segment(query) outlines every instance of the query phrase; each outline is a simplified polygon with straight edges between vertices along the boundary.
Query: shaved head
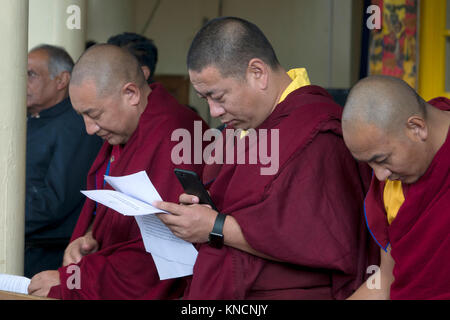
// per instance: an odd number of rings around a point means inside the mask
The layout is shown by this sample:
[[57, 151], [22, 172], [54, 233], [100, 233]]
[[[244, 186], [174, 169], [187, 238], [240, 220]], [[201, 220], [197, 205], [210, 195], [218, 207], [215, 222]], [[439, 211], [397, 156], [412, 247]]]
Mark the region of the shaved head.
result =
[[342, 126], [344, 142], [354, 157], [359, 160], [368, 163], [373, 169], [375, 175], [379, 181], [390, 180], [397, 180], [408, 184], [416, 182], [426, 171], [436, 153], [445, 140], [449, 126], [449, 114], [434, 107], [426, 102], [410, 87], [403, 81], [396, 78], [385, 76], [371, 76], [360, 81], [352, 88], [344, 108], [342, 120]]
[[71, 86], [79, 86], [86, 81], [90, 81], [94, 83], [99, 97], [103, 97], [119, 91], [125, 84], [131, 82], [136, 84], [139, 88], [143, 88], [146, 83], [145, 77], [137, 59], [125, 49], [112, 45], [104, 44], [100, 44], [91, 47], [83, 54], [75, 65], [72, 72]]
[[102, 44], [90, 47], [79, 59], [72, 72], [72, 79], [69, 86], [69, 93], [73, 108], [84, 118], [87, 134], [96, 134], [112, 145], [125, 144], [135, 131], [138, 126], [140, 117], [146, 108], [151, 89], [146, 82], [144, 74], [136, 58], [126, 49], [113, 45]]
[[392, 132], [401, 128], [406, 122], [409, 117], [416, 115], [426, 118], [426, 102], [404, 81], [393, 77], [385, 76], [373, 76], [360, 80], [352, 89], [348, 97], [343, 114], [343, 125], [371, 124], [387, 132]]
[[259, 58], [274, 70], [277, 70], [280, 66], [273, 47], [260, 29], [252, 23], [243, 19], [235, 17], [219, 17], [210, 21], [198, 32], [193, 41], [188, 52], [187, 63], [188, 69], [196, 72], [200, 72], [205, 68], [209, 66], [213, 66], [217, 68], [223, 76], [245, 77], [249, 61], [254, 58]]

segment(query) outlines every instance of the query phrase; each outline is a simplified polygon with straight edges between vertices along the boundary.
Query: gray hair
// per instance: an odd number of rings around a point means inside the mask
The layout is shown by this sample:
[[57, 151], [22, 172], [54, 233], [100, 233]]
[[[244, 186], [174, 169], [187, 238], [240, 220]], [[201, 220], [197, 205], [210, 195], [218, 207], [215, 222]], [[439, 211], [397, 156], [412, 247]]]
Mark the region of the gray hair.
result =
[[71, 73], [74, 65], [74, 61], [73, 60], [64, 48], [50, 45], [46, 44], [42, 44], [37, 46], [30, 50], [30, 52], [40, 50], [44, 50], [49, 55], [48, 68], [51, 80], [63, 72], [67, 72]]

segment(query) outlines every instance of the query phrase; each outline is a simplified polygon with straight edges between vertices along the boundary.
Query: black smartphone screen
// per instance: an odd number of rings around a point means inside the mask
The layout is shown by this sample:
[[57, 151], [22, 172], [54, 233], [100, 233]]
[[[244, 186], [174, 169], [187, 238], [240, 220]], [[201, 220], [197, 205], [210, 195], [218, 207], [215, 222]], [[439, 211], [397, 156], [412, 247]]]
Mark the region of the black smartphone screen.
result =
[[196, 173], [192, 171], [175, 168], [174, 172], [181, 184], [185, 192], [185, 193], [197, 196], [199, 199], [201, 204], [207, 204], [211, 206], [213, 210], [218, 211], [200, 179]]

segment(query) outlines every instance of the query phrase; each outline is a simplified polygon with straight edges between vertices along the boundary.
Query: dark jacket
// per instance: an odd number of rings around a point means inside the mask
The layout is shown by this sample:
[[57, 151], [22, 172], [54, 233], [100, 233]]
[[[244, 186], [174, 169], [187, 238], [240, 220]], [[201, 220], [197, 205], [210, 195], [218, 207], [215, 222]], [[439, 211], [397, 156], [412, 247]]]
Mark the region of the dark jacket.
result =
[[29, 277], [40, 271], [51, 269], [55, 269], [61, 265], [63, 253], [77, 220], [85, 198], [80, 192], [85, 186], [87, 173], [101, 146], [102, 141], [99, 137], [87, 135], [82, 117], [75, 112], [68, 97], [54, 106], [41, 112], [38, 117], [28, 117], [27, 124], [26, 192], [26, 213], [25, 234], [26, 238], [25, 253], [25, 275]]

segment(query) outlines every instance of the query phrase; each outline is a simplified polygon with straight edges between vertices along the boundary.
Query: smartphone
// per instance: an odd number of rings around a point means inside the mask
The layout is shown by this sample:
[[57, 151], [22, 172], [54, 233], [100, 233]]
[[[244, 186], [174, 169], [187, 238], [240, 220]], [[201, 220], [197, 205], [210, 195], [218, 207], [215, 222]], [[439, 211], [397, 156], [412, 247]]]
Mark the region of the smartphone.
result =
[[198, 197], [201, 204], [207, 204], [211, 206], [213, 210], [218, 211], [213, 202], [209, 194], [206, 190], [202, 182], [196, 173], [192, 171], [175, 168], [174, 172], [181, 184], [186, 194], [194, 195]]

